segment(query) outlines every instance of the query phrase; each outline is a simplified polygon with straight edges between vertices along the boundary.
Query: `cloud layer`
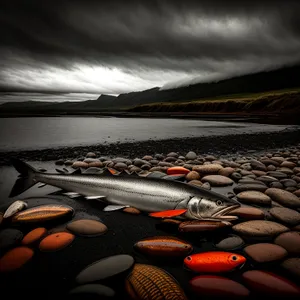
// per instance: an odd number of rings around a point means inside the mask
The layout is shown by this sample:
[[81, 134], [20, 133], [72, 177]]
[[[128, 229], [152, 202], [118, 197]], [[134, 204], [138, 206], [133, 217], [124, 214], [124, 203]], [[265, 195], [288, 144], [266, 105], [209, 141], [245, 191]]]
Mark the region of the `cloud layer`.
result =
[[206, 81], [273, 68], [300, 62], [300, 3], [296, 0], [256, 2], [252, 1], [192, 1], [151, 1], [147, 0], [109, 1], [66, 0], [60, 1], [2, 0], [0, 6], [0, 91], [54, 91], [100, 93], [116, 94], [159, 86], [165, 88], [192, 82]]

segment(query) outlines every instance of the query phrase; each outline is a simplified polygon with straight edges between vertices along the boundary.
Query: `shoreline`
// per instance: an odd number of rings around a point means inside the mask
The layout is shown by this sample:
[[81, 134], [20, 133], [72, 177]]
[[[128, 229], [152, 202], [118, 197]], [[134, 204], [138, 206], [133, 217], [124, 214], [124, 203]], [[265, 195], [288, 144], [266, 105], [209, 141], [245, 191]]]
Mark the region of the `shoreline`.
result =
[[62, 159], [73, 159], [77, 157], [85, 156], [87, 152], [95, 152], [97, 156], [114, 157], [118, 156], [128, 158], [141, 157], [145, 155], [166, 154], [172, 151], [182, 154], [192, 151], [197, 153], [216, 154], [224, 156], [231, 154], [243, 154], [269, 149], [281, 148], [300, 144], [300, 129], [291, 129], [278, 132], [246, 134], [239, 134], [220, 136], [178, 138], [162, 140], [154, 140], [131, 142], [120, 142], [108, 144], [67, 147], [51, 148], [35, 150], [27, 150], [0, 152], [0, 166], [10, 165], [10, 158], [13, 157], [30, 161], [52, 161]]

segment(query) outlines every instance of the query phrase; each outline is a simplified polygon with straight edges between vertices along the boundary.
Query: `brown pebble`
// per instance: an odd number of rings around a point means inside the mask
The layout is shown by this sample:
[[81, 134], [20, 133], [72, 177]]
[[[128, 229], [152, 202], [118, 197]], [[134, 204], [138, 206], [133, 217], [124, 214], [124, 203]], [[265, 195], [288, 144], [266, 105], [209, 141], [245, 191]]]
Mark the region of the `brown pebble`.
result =
[[265, 191], [265, 194], [269, 196], [272, 200], [281, 204], [284, 206], [292, 208], [296, 208], [300, 207], [300, 200], [297, 196], [290, 192], [276, 188], [270, 188]]
[[200, 178], [200, 177], [199, 173], [195, 171], [193, 171], [189, 172], [186, 176], [186, 178], [188, 181], [199, 180]]
[[229, 222], [225, 221], [217, 221], [194, 220], [190, 221], [185, 221], [180, 224], [178, 228], [179, 232], [202, 232], [213, 231], [222, 228], [230, 226], [232, 226], [233, 225]]
[[138, 215], [142, 212], [137, 209], [133, 207], [127, 207], [123, 209], [123, 213], [124, 212], [135, 215]]
[[78, 235], [87, 236], [96, 236], [104, 234], [108, 229], [106, 225], [96, 220], [86, 219], [81, 219], [73, 221], [67, 224], [67, 229], [72, 232]]
[[89, 164], [85, 162], [81, 161], [77, 161], [72, 164], [72, 168], [76, 169], [81, 168], [88, 168], [89, 166]]
[[182, 221], [174, 219], [166, 219], [168, 218], [164, 219], [160, 222], [163, 223], [171, 224], [178, 225], [181, 223], [182, 223]]
[[215, 174], [216, 174], [220, 171], [219, 170], [223, 168], [221, 165], [217, 164], [208, 164], [206, 165], [196, 165], [193, 167], [193, 171], [196, 171], [202, 175]]
[[270, 210], [270, 214], [276, 219], [281, 222], [286, 224], [290, 226], [294, 226], [300, 223], [300, 213], [292, 209], [281, 207], [275, 207]]
[[231, 215], [240, 217], [241, 218], [247, 220], [260, 220], [264, 219], [264, 212], [261, 210], [257, 208], [251, 207], [240, 207], [230, 212]]
[[227, 167], [220, 169], [218, 173], [220, 175], [228, 177], [235, 171], [234, 168], [230, 167]]
[[208, 182], [211, 186], [226, 186], [231, 185], [233, 184], [233, 180], [227, 177], [220, 175], [206, 175], [208, 176], [204, 176], [201, 180], [204, 182]]
[[197, 180], [192, 180], [188, 182], [188, 184], [196, 186], [202, 187], [203, 183], [201, 181]]
[[252, 170], [252, 173], [258, 177], [266, 175], [266, 172], [265, 171], [257, 170]]
[[300, 278], [300, 258], [298, 257], [292, 257], [294, 258], [289, 258], [285, 260], [281, 263], [281, 267], [292, 274]]
[[292, 193], [298, 197], [300, 197], [300, 189], [297, 190]]
[[287, 256], [288, 254], [286, 250], [282, 247], [281, 246], [268, 243], [258, 243], [260, 244], [255, 244], [247, 246], [244, 250], [247, 255], [251, 257], [254, 261], [261, 263], [263, 263], [280, 260]]
[[300, 232], [294, 231], [289, 231], [291, 232], [286, 232], [281, 234], [276, 238], [274, 242], [278, 245], [282, 246], [284, 248], [291, 254], [300, 255]]
[[258, 191], [245, 191], [238, 193], [237, 196], [238, 201], [248, 204], [265, 205], [271, 205], [271, 198], [263, 193]]

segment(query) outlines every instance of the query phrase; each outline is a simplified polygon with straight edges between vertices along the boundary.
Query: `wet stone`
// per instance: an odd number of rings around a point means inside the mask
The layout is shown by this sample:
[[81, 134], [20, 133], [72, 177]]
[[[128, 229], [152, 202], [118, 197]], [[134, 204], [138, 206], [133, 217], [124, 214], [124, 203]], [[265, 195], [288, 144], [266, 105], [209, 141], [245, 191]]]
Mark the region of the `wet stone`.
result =
[[250, 220], [252, 221], [248, 221], [232, 226], [233, 230], [243, 236], [258, 237], [273, 237], [282, 233], [289, 231], [289, 228], [281, 224], [275, 222], [263, 220]]
[[230, 215], [237, 216], [242, 219], [249, 220], [260, 220], [264, 219], [265, 216], [263, 211], [260, 209], [252, 207], [240, 207], [230, 212]]
[[188, 160], [195, 160], [197, 158], [197, 154], [195, 152], [191, 151], [187, 153], [185, 157], [187, 161]]
[[281, 263], [281, 267], [290, 273], [300, 278], [300, 258], [298, 257], [292, 257], [294, 258], [289, 258], [285, 260]]
[[252, 168], [256, 170], [266, 171], [267, 170], [265, 165], [262, 163], [258, 161], [254, 160], [253, 159], [250, 163]]
[[233, 169], [235, 168], [230, 167], [226, 167], [224, 168], [219, 170], [218, 175], [220, 175], [228, 177], [232, 174], [233, 174], [235, 170]]
[[7, 228], [0, 231], [0, 250], [5, 250], [14, 246], [20, 243], [23, 237], [23, 233], [20, 231], [16, 229]]
[[67, 229], [75, 234], [82, 236], [98, 236], [104, 234], [108, 229], [105, 224], [102, 223], [96, 220], [84, 219], [80, 219], [75, 221], [74, 221], [67, 224]]
[[234, 192], [237, 194], [241, 192], [248, 191], [256, 191], [265, 192], [265, 191], [267, 188], [267, 186], [259, 184], [239, 184], [233, 188]]
[[73, 234], [66, 232], [57, 232], [51, 234], [47, 236], [40, 242], [39, 247], [40, 251], [45, 252], [52, 252], [60, 250], [67, 247], [68, 246], [72, 243], [75, 237]]
[[287, 174], [277, 171], [270, 171], [266, 173], [269, 174], [267, 175], [274, 177], [278, 179], [283, 179], [288, 177]]
[[[99, 300], [113, 298], [115, 295], [115, 291], [109, 287], [99, 284], [87, 284], [79, 286], [78, 286], [71, 290], [69, 293], [72, 297], [71, 299], [96, 299], [94, 300], [99, 299]], [[79, 297], [74, 297], [74, 296], [78, 296]]]
[[179, 228], [178, 227], [179, 232], [203, 232], [214, 231], [218, 229], [224, 228], [233, 225], [229, 222], [225, 221], [218, 221], [193, 220], [189, 221], [184, 221], [180, 223]]
[[95, 262], [88, 266], [79, 273], [76, 278], [76, 282], [79, 284], [83, 284], [97, 281], [106, 279], [120, 274], [130, 269], [134, 265], [134, 260], [132, 256], [124, 254], [116, 255], [104, 258], [100, 260]]
[[278, 181], [278, 179], [274, 177], [266, 175], [267, 176], [261, 176], [256, 179], [265, 183], [265, 184], [269, 184], [273, 182]]
[[197, 165], [193, 167], [193, 171], [197, 171], [198, 172], [202, 175], [211, 175], [216, 174], [220, 171], [219, 170], [223, 168], [221, 165], [217, 164], [209, 164], [205, 165]]
[[270, 210], [270, 214], [276, 219], [281, 222], [289, 226], [295, 226], [299, 224], [300, 222], [300, 213], [292, 209], [281, 207], [275, 207]]
[[278, 181], [279, 182], [273, 182], [269, 184], [269, 187], [272, 188], [277, 188], [282, 189], [283, 188], [283, 184]]
[[230, 236], [222, 240], [216, 244], [215, 243], [216, 248], [223, 250], [230, 251], [235, 250], [240, 248], [245, 244], [243, 240], [243, 239], [236, 235], [230, 235]]
[[221, 186], [225, 186], [232, 185], [233, 183], [233, 182], [230, 178], [220, 175], [206, 175], [208, 176], [204, 176], [201, 180], [203, 182], [207, 182], [212, 186], [216, 186], [214, 187]]
[[199, 180], [200, 178], [200, 177], [199, 173], [195, 171], [193, 171], [189, 172], [186, 176], [186, 180], [190, 181], [195, 180]]
[[295, 187], [297, 186], [297, 182], [295, 180], [291, 179], [283, 179], [279, 181], [283, 184], [284, 187]]
[[262, 205], [271, 205], [271, 198], [263, 193], [258, 191], [245, 191], [238, 194], [237, 193], [237, 198], [239, 202], [247, 204]]
[[142, 212], [137, 209], [133, 207], [127, 207], [123, 209], [123, 213], [124, 212], [134, 215], [137, 215], [142, 214], [140, 213]]
[[197, 180], [192, 180], [188, 182], [188, 184], [193, 185], [197, 187], [202, 187], [203, 185], [203, 183], [201, 181]]
[[290, 192], [283, 190], [275, 188], [270, 188], [265, 191], [265, 194], [269, 196], [272, 200], [281, 204], [284, 206], [292, 208], [296, 208], [300, 207], [300, 199], [295, 195]]
[[206, 182], [204, 183], [203, 184], [201, 187], [208, 190], [211, 190], [211, 186], [210, 183]]
[[296, 255], [300, 255], [300, 232], [294, 231], [289, 231], [291, 232], [286, 232], [279, 235], [274, 241], [276, 244], [281, 246], [287, 250], [289, 254]]
[[243, 177], [244, 178], [241, 178], [238, 182], [238, 184], [242, 185], [243, 184], [257, 184], [261, 185], [266, 186], [265, 183], [262, 182], [255, 179]]
[[287, 256], [288, 254], [286, 250], [280, 246], [268, 243], [258, 243], [260, 244], [255, 244], [247, 246], [244, 250], [247, 255], [251, 257], [254, 261], [260, 263], [264, 263], [276, 261], [280, 260]]
[[292, 193], [298, 189], [295, 187], [286, 187], [285, 190], [288, 191]]
[[292, 193], [298, 197], [300, 197], [300, 189], [297, 190]]
[[239, 173], [237, 172], [233, 172], [235, 173], [232, 173], [230, 177], [234, 180], [237, 181], [241, 179], [242, 177], [243, 176]]

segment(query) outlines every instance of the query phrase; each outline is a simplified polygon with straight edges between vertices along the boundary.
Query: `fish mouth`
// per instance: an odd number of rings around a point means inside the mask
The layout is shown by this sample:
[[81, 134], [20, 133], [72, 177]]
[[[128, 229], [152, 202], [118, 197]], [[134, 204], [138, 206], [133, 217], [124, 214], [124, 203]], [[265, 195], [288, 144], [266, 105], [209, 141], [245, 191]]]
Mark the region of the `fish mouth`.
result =
[[237, 208], [241, 207], [239, 206], [241, 205], [238, 204], [234, 205], [227, 207], [224, 208], [218, 212], [212, 215], [212, 219], [213, 218], [224, 220], [228, 220], [226, 221], [232, 220], [236, 220], [239, 218], [236, 216], [232, 216], [228, 215], [229, 213]]

